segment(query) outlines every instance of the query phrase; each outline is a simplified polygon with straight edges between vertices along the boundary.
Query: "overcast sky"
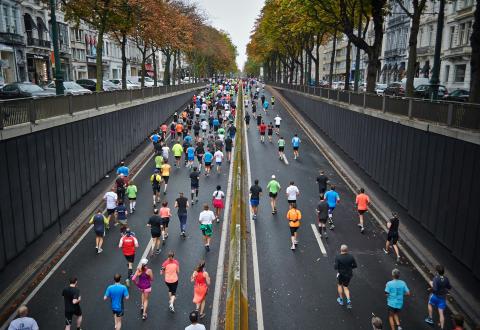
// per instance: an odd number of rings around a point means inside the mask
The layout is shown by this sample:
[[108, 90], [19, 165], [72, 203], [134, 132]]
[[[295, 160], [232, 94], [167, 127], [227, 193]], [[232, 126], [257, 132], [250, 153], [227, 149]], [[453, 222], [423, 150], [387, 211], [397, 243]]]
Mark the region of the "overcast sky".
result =
[[246, 54], [246, 46], [249, 41], [250, 33], [253, 27], [254, 22], [264, 4], [264, 0], [196, 0], [200, 7], [207, 12], [210, 23], [215, 27], [223, 30], [229, 33], [234, 44], [236, 45], [238, 54], [237, 59], [237, 64], [240, 70], [242, 70], [247, 57]]

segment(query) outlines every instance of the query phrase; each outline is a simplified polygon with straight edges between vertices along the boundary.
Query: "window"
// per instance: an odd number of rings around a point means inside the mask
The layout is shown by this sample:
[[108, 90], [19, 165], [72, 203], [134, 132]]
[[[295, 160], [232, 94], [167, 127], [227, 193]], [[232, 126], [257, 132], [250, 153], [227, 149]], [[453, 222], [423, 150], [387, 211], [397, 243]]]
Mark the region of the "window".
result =
[[466, 65], [467, 64], [462, 64], [460, 65], [455, 65], [455, 82], [463, 82], [465, 81]]
[[454, 47], [455, 31], [455, 26], [451, 26], [450, 28], [449, 37], [449, 48], [453, 48]]
[[0, 19], [1, 17], [0, 24], [0, 31], [5, 32], [14, 33], [18, 33], [18, 24], [17, 17], [18, 11], [14, 6], [10, 6], [7, 4], [3, 4], [0, 8], [1, 12]]
[[472, 30], [472, 21], [465, 23], [465, 37], [463, 41], [463, 44], [468, 46], [470, 38]]
[[423, 35], [424, 31], [423, 27], [421, 28], [420, 29], [418, 40], [418, 43], [420, 47], [422, 47]]
[[466, 26], [465, 28], [465, 23], [463, 23], [459, 25], [459, 35], [457, 43], [458, 45], [462, 45], [465, 36], [465, 32]]
[[431, 46], [432, 45], [434, 41], [434, 37], [433, 33], [434, 29], [434, 25], [432, 24], [433, 25], [429, 25], [428, 30], [428, 46]]
[[445, 74], [444, 81], [447, 82], [449, 81], [450, 67], [451, 66], [447, 65], [445, 67]]
[[472, 6], [473, 4], [473, 0], [464, 0], [463, 3], [463, 8], [467, 8]]

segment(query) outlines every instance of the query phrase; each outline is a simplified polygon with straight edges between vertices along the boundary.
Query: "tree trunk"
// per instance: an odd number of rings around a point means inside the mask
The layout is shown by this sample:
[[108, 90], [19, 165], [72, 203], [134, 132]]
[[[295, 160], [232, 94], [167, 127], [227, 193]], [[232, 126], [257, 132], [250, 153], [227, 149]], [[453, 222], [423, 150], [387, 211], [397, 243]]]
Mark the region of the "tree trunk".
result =
[[177, 72], [177, 59], [178, 53], [175, 49], [175, 51], [173, 51], [173, 60], [172, 77], [172, 84], [174, 85], [176, 84]]
[[[354, 91], [357, 92], [359, 88], [360, 72], [361, 51], [359, 47], [356, 47], [355, 69], [354, 86]], [[362, 28], [362, 19], [363, 3], [361, 3], [361, 8], [358, 12], [358, 27], [357, 34], [358, 32], [358, 37], [361, 38]]]
[[179, 72], [177, 76], [178, 84], [179, 85], [180, 85], [182, 80], [181, 63], [181, 51], [178, 51], [177, 61], [178, 63], [178, 68]]
[[103, 66], [102, 64], [103, 50], [104, 28], [103, 23], [102, 26], [99, 30], [98, 33], [98, 38], [96, 52], [96, 80], [97, 78], [96, 87], [96, 91], [98, 92], [103, 91]]
[[294, 76], [295, 66], [293, 60], [291, 60], [291, 65], [289, 67], [289, 83], [292, 84], [293, 84], [294, 80]]
[[345, 78], [345, 85], [344, 90], [348, 91], [350, 88], [350, 81], [351, 61], [351, 41], [349, 40], [347, 44], [346, 53], [346, 59]]
[[335, 30], [332, 43], [332, 50], [330, 62], [329, 79], [329, 85], [330, 89], [332, 87], [333, 77], [334, 64], [335, 60], [336, 44], [336, 32], [337, 34], [336, 28]]
[[153, 65], [154, 77], [153, 75], [154, 82], [154, 86], [157, 87], [158, 85], [157, 65], [157, 63], [156, 52], [157, 52], [152, 46], [152, 59]]
[[122, 74], [121, 78], [122, 82], [122, 89], [127, 89], [127, 63], [126, 50], [127, 38], [127, 34], [124, 32], [122, 32], [121, 47], [122, 68]]
[[282, 81], [282, 65], [281, 60], [280, 60], [277, 55], [276, 75], [276, 81], [277, 83], [281, 83]]
[[163, 82], [164, 86], [169, 86], [171, 81], [170, 80], [170, 72], [171, 56], [171, 52], [169, 49], [166, 49], [162, 50], [166, 58], [164, 74], [164, 80]]
[[469, 101], [475, 103], [480, 103], [480, 0], [476, 0], [476, 9], [474, 15], [474, 21], [473, 28], [470, 40], [472, 49], [471, 60], [471, 73], [470, 90]]
[[320, 36], [318, 33], [316, 40], [316, 58], [314, 59], [315, 67], [315, 86], [317, 86], [319, 85], [320, 75], [320, 69], [319, 65], [320, 53], [319, 49], [321, 44]]
[[415, 68], [416, 64], [417, 56], [417, 36], [419, 31], [420, 19], [420, 12], [415, 11], [413, 16], [410, 30], [409, 43], [409, 50], [407, 66], [406, 85], [406, 90], [405, 92], [407, 97], [413, 97], [414, 87]]
[[146, 57], [147, 47], [145, 46], [144, 50], [140, 53], [142, 53], [141, 72], [141, 88], [144, 88], [145, 86], [146, 67]]

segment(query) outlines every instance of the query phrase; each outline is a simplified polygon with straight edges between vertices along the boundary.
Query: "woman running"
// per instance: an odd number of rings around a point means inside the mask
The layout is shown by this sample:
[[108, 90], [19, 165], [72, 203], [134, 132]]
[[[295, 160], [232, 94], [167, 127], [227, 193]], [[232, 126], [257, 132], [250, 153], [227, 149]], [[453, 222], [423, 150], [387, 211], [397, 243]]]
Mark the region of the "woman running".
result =
[[142, 319], [145, 320], [147, 319], [147, 314], [148, 302], [150, 294], [152, 290], [151, 285], [152, 280], [153, 282], [153, 274], [152, 270], [147, 267], [148, 259], [141, 259], [140, 264], [132, 278], [132, 279], [137, 286], [141, 292], [141, 307]]
[[205, 270], [205, 261], [201, 261], [196, 268], [191, 277], [191, 282], [194, 282], [194, 294], [193, 301], [196, 305], [196, 309], [200, 314], [201, 319], [205, 317], [204, 311], [205, 305], [205, 301], [208, 290], [208, 286], [210, 285], [210, 279], [209, 275]]
[[215, 210], [215, 215], [217, 223], [220, 222], [220, 213], [223, 208], [224, 208], [224, 204], [223, 200], [225, 196], [224, 192], [222, 191], [221, 190], [221, 186], [217, 185], [216, 189], [213, 195], [212, 203]]
[[170, 251], [168, 254], [168, 259], [163, 262], [160, 272], [161, 275], [164, 275], [165, 279], [165, 284], [167, 285], [169, 292], [169, 310], [173, 313], [175, 312], [174, 308], [174, 304], [176, 296], [176, 292], [178, 285], [179, 263], [174, 257], [174, 252]]
[[165, 239], [169, 238], [168, 237], [168, 226], [171, 215], [171, 211], [168, 207], [168, 202], [164, 201], [161, 208], [160, 209], [159, 213], [162, 220], [162, 236], [163, 244], [165, 244]]

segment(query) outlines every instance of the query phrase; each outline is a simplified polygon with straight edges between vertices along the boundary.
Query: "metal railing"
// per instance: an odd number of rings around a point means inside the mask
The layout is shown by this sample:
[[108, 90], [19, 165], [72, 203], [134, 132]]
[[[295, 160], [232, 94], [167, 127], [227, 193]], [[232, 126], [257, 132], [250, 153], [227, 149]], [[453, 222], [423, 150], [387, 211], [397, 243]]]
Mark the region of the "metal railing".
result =
[[480, 130], [480, 104], [444, 101], [434, 101], [414, 98], [387, 96], [381, 96], [374, 94], [340, 90], [302, 85], [287, 84], [268, 82], [272, 86], [293, 90], [313, 95], [339, 102], [401, 116], [432, 122], [439, 124], [461, 129]]
[[137, 100], [147, 99], [170, 93], [185, 90], [197, 87], [202, 87], [206, 83], [193, 83], [193, 84], [153, 87], [147, 87], [142, 89], [132, 90], [121, 90], [105, 92], [96, 92], [91, 94], [72, 96], [57, 96], [41, 98], [27, 98], [8, 100], [0, 100], [0, 129], [6, 127], [20, 124], [30, 122], [34, 124], [39, 120], [68, 114], [72, 115], [77, 112], [105, 107], [131, 103]]

